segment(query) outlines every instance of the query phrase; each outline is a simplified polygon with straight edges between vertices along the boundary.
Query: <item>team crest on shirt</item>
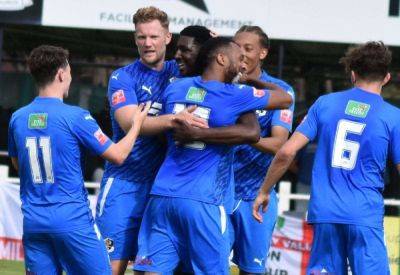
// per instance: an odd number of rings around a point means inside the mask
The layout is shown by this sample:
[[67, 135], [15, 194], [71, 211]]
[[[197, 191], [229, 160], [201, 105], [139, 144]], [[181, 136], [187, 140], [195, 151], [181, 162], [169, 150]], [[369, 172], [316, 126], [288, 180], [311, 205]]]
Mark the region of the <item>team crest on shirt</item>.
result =
[[108, 137], [104, 134], [100, 128], [94, 133], [94, 135], [95, 137], [101, 145], [103, 145], [108, 141]]
[[352, 100], [349, 100], [346, 107], [345, 112], [348, 116], [349, 115], [361, 118], [365, 118], [367, 115], [370, 108], [370, 105], [368, 104]]
[[288, 124], [292, 123], [293, 113], [290, 109], [284, 109], [286, 110], [281, 110], [280, 113], [280, 120], [285, 123], [289, 123]]
[[108, 253], [112, 253], [113, 252], [115, 248], [114, 245], [114, 241], [110, 238], [105, 238], [104, 240], [106, 248]]
[[263, 90], [258, 89], [254, 88], [253, 89], [253, 93], [254, 97], [260, 98], [264, 96], [265, 95], [265, 91]]
[[46, 113], [33, 113], [29, 114], [28, 124], [28, 128], [31, 129], [43, 129], [47, 128], [47, 122], [48, 114]]
[[112, 104], [113, 106], [126, 101], [126, 98], [123, 90], [121, 89], [119, 90], [118, 90], [112, 94]]
[[267, 110], [256, 110], [256, 113], [259, 117], [266, 116], [268, 112]]
[[188, 100], [196, 102], [203, 102], [206, 95], [206, 91], [203, 89], [195, 87], [190, 87], [186, 95], [186, 100]]

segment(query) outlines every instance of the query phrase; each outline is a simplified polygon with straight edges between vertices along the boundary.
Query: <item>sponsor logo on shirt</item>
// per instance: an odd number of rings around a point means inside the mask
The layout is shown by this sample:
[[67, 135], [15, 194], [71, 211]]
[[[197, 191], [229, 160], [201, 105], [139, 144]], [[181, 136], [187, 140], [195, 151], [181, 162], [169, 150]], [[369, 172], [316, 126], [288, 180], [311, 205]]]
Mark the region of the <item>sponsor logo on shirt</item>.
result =
[[370, 108], [370, 105], [368, 104], [352, 100], [349, 100], [346, 107], [345, 112], [348, 116], [349, 115], [361, 118], [365, 118], [367, 115]]
[[94, 135], [95, 137], [101, 145], [103, 145], [108, 141], [108, 137], [104, 134], [100, 128], [94, 133]]
[[290, 109], [284, 109], [286, 110], [281, 110], [280, 113], [280, 120], [285, 123], [292, 123], [293, 113]]
[[266, 116], [268, 112], [267, 110], [256, 110], [256, 113], [259, 117]]
[[261, 266], [262, 266], [263, 260], [263, 259], [254, 258], [254, 262], [260, 265]]
[[112, 253], [113, 252], [115, 248], [114, 245], [114, 241], [110, 238], [105, 238], [104, 240], [106, 248], [108, 253]]
[[188, 91], [186, 96], [186, 100], [188, 100], [196, 102], [203, 102], [206, 95], [206, 91], [203, 89], [194, 87], [190, 87]]
[[151, 95], [152, 95], [151, 88], [152, 87], [148, 87], [144, 85], [142, 85], [141, 89], [142, 87], [142, 91], [143, 90], [150, 94]]
[[121, 89], [119, 90], [118, 90], [112, 94], [112, 105], [114, 106], [120, 103], [122, 103], [126, 101], [126, 98], [123, 90]]
[[263, 90], [258, 89], [254, 88], [253, 89], [253, 93], [254, 97], [260, 98], [264, 96], [265, 96], [265, 91]]
[[30, 115], [29, 113], [28, 128], [31, 129], [43, 129], [47, 128], [47, 120], [48, 114], [46, 113], [31, 113]]
[[175, 82], [178, 78], [176, 77], [172, 77], [170, 78], [169, 79], [170, 84], [171, 83]]
[[111, 80], [112, 79], [118, 80], [119, 73], [115, 73], [117, 74], [111, 76]]
[[87, 120], [94, 120], [94, 118], [89, 114], [84, 117], [86, 121]]

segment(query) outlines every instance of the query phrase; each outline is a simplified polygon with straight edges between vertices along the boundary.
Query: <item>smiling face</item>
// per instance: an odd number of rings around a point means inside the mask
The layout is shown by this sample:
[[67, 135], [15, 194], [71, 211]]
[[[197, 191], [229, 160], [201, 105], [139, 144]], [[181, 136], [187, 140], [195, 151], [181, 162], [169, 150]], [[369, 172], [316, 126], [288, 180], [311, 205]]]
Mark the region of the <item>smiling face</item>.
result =
[[268, 53], [268, 49], [263, 47], [260, 42], [260, 38], [257, 34], [250, 32], [240, 32], [235, 35], [233, 39], [243, 50], [244, 58], [241, 66], [243, 71], [250, 75], [260, 73], [262, 61], [265, 59]]
[[194, 38], [192, 37], [181, 35], [178, 40], [177, 45], [177, 50], [175, 56], [175, 58], [179, 66], [179, 69], [182, 76], [190, 76], [194, 74], [195, 70], [195, 65], [196, 59], [200, 50], [200, 45], [196, 42]]
[[135, 39], [136, 44], [138, 48], [139, 54], [142, 62], [148, 66], [154, 68], [156, 68], [163, 64], [165, 57], [166, 50], [166, 46], [170, 43], [171, 39], [171, 33], [165, 28], [161, 24], [159, 20], [154, 20], [149, 22], [141, 23], [136, 24]]

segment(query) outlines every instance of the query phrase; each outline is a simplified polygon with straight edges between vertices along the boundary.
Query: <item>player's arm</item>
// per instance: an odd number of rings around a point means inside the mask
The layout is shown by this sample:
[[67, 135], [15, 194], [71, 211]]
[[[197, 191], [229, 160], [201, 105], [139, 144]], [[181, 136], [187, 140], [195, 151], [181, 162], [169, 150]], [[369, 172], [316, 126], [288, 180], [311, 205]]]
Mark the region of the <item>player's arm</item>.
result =
[[9, 122], [8, 133], [8, 155], [10, 156], [13, 167], [18, 171], [19, 166], [18, 165], [18, 160], [17, 156], [18, 156], [17, 152], [17, 148], [13, 133], [14, 131], [14, 114], [13, 114]]
[[145, 119], [150, 108], [150, 101], [144, 107], [143, 103], [136, 107], [134, 112], [131, 116], [130, 126], [124, 137], [117, 143], [113, 143], [100, 155], [105, 159], [109, 161], [118, 165], [121, 165], [125, 160], [131, 151], [140, 132], [140, 129]]
[[262, 186], [256, 199], [253, 206], [253, 216], [257, 221], [262, 222], [262, 216], [259, 211], [260, 206], [262, 206], [262, 211], [266, 212], [269, 200], [269, 193], [273, 187], [279, 180], [288, 169], [291, 163], [299, 150], [305, 146], [309, 141], [309, 140], [306, 136], [299, 132], [295, 132], [292, 136], [282, 147], [276, 154], [268, 170]]
[[194, 127], [185, 121], [178, 119], [174, 120], [174, 139], [180, 143], [186, 143], [194, 141], [202, 141], [207, 143], [224, 144], [232, 145], [237, 144], [255, 143], [259, 140], [260, 134], [260, 129], [256, 115], [252, 112], [248, 113], [242, 114], [235, 125], [223, 127], [211, 128], [202, 128]]
[[271, 132], [271, 136], [269, 137], [263, 137], [256, 143], [251, 145], [255, 148], [264, 153], [268, 153], [273, 154], [277, 153], [277, 152], [287, 140], [289, 136], [289, 131], [285, 128], [281, 126], [273, 126]]
[[[149, 116], [144, 119], [140, 134], [145, 135], [156, 135], [173, 127], [172, 126], [173, 115], [164, 115], [156, 117], [151, 117]], [[132, 119], [137, 111], [138, 105], [128, 105], [118, 109], [115, 111], [114, 116], [119, 125], [124, 131], [126, 133], [129, 131], [132, 125]]]
[[18, 165], [18, 159], [15, 157], [11, 157], [11, 160], [12, 164], [16, 171], [18, 171], [19, 166]]
[[[260, 151], [264, 153], [276, 154], [276, 153], [288, 139], [290, 131], [292, 130], [293, 114], [294, 108], [294, 104], [292, 104], [289, 109], [272, 111], [271, 122], [271, 132], [270, 136], [266, 137], [262, 137], [258, 143], [251, 145]], [[294, 93], [291, 88], [286, 92], [292, 96], [294, 100]]]
[[140, 134], [145, 135], [156, 135], [171, 129], [177, 124], [173, 121], [180, 121], [186, 123], [184, 124], [192, 125], [199, 128], [208, 128], [208, 124], [207, 121], [194, 115], [193, 112], [196, 110], [197, 106], [191, 106], [176, 114], [167, 114], [154, 117], [147, 116], [143, 123], [142, 128]]
[[260, 215], [259, 210], [261, 205], [264, 212], [266, 212], [269, 200], [269, 192], [288, 169], [291, 163], [299, 150], [305, 146], [308, 142], [313, 140], [317, 137], [319, 125], [318, 114], [323, 107], [323, 97], [320, 97], [310, 108], [306, 117], [305, 117], [292, 136], [282, 147], [276, 154], [268, 170], [262, 186], [259, 191], [259, 193], [253, 205], [253, 216], [257, 221], [262, 222], [262, 215]]
[[257, 88], [255, 89], [269, 90], [270, 94], [267, 106], [264, 108], [268, 110], [277, 109], [288, 109], [293, 102], [293, 97], [282, 88], [280, 86], [273, 83], [267, 82], [257, 79], [249, 78], [244, 74], [240, 80], [241, 83]]

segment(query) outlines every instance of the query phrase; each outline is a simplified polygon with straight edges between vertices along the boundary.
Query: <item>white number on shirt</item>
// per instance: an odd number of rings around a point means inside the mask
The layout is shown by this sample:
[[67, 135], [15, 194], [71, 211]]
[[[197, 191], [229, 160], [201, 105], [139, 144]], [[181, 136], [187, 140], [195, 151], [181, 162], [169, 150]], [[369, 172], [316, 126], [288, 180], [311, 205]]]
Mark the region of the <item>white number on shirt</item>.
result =
[[[208, 122], [211, 110], [208, 108], [206, 108], [198, 106], [193, 113], [196, 116], [204, 119]], [[206, 146], [205, 142], [195, 141], [190, 143], [185, 144], [185, 147], [198, 150], [203, 150]], [[180, 112], [184, 110], [186, 108], [185, 104], [180, 104], [178, 103], [174, 105], [173, 113], [175, 114]]]
[[[26, 147], [28, 150], [29, 159], [32, 177], [34, 183], [43, 183], [41, 170], [40, 168], [38, 152], [37, 139], [36, 137], [26, 137]], [[52, 165], [51, 150], [51, 146], [50, 137], [43, 136], [39, 138], [39, 146], [42, 151], [42, 155], [45, 172], [46, 178], [46, 182], [50, 183], [54, 183], [54, 179]]]
[[348, 133], [356, 134], [361, 135], [366, 125], [362, 123], [342, 119], [338, 122], [334, 144], [333, 150], [332, 163], [332, 167], [341, 168], [348, 170], [352, 170], [355, 166], [360, 146], [361, 145], [357, 142], [346, 139]]

